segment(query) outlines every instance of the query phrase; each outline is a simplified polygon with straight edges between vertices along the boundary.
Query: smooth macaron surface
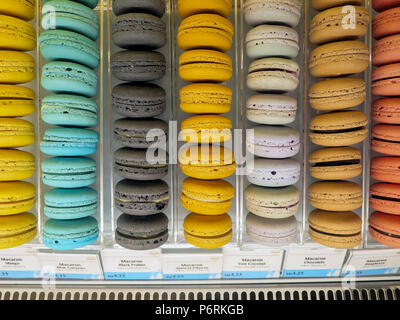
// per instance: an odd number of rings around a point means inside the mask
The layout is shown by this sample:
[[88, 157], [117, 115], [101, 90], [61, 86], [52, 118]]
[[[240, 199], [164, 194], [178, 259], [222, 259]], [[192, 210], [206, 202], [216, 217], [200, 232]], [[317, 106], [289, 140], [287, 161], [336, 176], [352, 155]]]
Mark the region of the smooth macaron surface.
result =
[[[73, 0], [80, 3], [92, 9], [93, 9], [97, 6], [98, 2], [98, 0]], [[44, 0], [45, 2], [50, 0]]]
[[230, 14], [232, 7], [232, 0], [178, 0], [178, 11], [181, 17], [185, 18], [192, 15], [202, 13], [209, 13], [218, 14], [224, 17], [228, 18]]
[[390, 9], [396, 7], [398, 7], [398, 3], [397, 0], [372, 0], [372, 6], [375, 11], [379, 12]]
[[17, 1], [13, 1], [11, 2], [7, 1], [3, 1], [0, 5], [0, 13], [3, 14], [15, 17], [22, 19], [26, 21], [29, 21], [33, 19], [35, 14], [35, 2], [31, 0], [21, 0]]
[[27, 146], [32, 144], [35, 140], [35, 130], [34, 125], [30, 122], [26, 120], [14, 118], [0, 118], [0, 148], [10, 148]]
[[35, 170], [35, 157], [29, 152], [13, 149], [0, 149], [0, 181], [11, 181], [28, 179], [34, 174]]
[[372, 134], [371, 147], [373, 151], [379, 152], [383, 154], [395, 156], [400, 156], [400, 148], [399, 144], [400, 140], [400, 126], [395, 125], [391, 124], [375, 124], [372, 129]]
[[398, 96], [400, 88], [400, 63], [392, 63], [394, 64], [389, 64], [381, 66], [373, 70], [371, 80], [372, 78], [372, 95], [387, 96], [393, 97]]
[[310, 7], [316, 10], [320, 11], [335, 7], [346, 5], [362, 5], [364, 4], [364, 0], [310, 0]]
[[97, 211], [98, 203], [98, 193], [92, 188], [85, 187], [83, 188], [75, 188], [71, 189], [55, 188], [44, 193], [44, 213], [47, 217], [58, 220], [78, 219], [95, 214]]
[[36, 216], [31, 213], [26, 212], [22, 213], [8, 216], [0, 216], [0, 248], [2, 249], [16, 247], [28, 242], [35, 238], [37, 231], [37, 220]]
[[372, 178], [379, 181], [391, 183], [400, 183], [400, 158], [393, 156], [383, 156], [381, 157], [376, 157], [371, 160], [371, 171], [370, 173]]
[[112, 5], [113, 13], [117, 16], [127, 13], [135, 12], [140, 13], [145, 13], [152, 14], [160, 18], [164, 15], [165, 11], [165, 4], [163, 0], [114, 0]]
[[373, 212], [369, 218], [369, 232], [372, 237], [377, 241], [387, 246], [396, 248], [400, 248], [400, 216], [396, 215], [388, 214], [380, 212]]
[[35, 91], [27, 87], [14, 85], [4, 85], [0, 85], [0, 94], [1, 104], [0, 113], [0, 117], [20, 117], [28, 115], [35, 111]]
[[400, 185], [397, 184], [379, 182], [374, 184], [370, 188], [370, 206], [377, 211], [390, 214], [400, 215]]
[[394, 97], [388, 98], [381, 98], [377, 99], [373, 102], [372, 109], [372, 119], [378, 122], [386, 123], [391, 124], [400, 124], [400, 98]]
[[400, 33], [400, 20], [399, 22], [400, 14], [400, 8], [396, 7], [382, 12], [378, 14], [373, 18], [372, 25], [372, 36], [377, 39], [388, 36]]
[[0, 14], [0, 49], [14, 50], [27, 51], [31, 51], [35, 49], [36, 45], [36, 34], [35, 30], [33, 26], [27, 22], [21, 19], [6, 15]]
[[22, 181], [9, 181], [7, 182], [0, 182], [0, 215], [10, 215], [22, 213], [27, 211], [31, 209], [35, 204], [36, 193], [36, 189], [34, 185], [28, 182]]
[[399, 44], [400, 46], [400, 34], [394, 34], [396, 35], [391, 35], [383, 38], [375, 42], [373, 46], [372, 53], [372, 63], [377, 66], [395, 63], [399, 63], [400, 61], [399, 55], [400, 51]]

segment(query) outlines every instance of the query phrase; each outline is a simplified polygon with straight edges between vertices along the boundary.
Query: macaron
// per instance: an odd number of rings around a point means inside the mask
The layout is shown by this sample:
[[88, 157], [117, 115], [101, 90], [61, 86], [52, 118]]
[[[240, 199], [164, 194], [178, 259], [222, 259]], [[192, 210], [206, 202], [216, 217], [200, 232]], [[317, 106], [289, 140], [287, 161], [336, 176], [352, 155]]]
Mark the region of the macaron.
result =
[[10, 148], [27, 146], [33, 144], [35, 140], [35, 129], [32, 123], [26, 120], [13, 118], [0, 118], [0, 148]]
[[257, 94], [249, 97], [246, 102], [246, 115], [248, 120], [258, 124], [281, 125], [289, 124], [295, 121], [298, 107], [297, 99], [293, 97], [280, 94]]
[[75, 1], [59, 0], [46, 1], [42, 8], [41, 25], [44, 30], [55, 29], [59, 29], [73, 31], [84, 35], [93, 40], [97, 40], [100, 30], [99, 19], [95, 11], [85, 5], [82, 4]]
[[349, 211], [357, 209], [362, 206], [363, 199], [363, 195], [361, 186], [354, 182], [336, 180], [338, 181], [321, 181], [315, 182], [308, 187], [308, 198], [311, 205], [318, 209], [330, 211]]
[[286, 218], [278, 219], [264, 218], [256, 215], [252, 213], [248, 213], [246, 217], [246, 232], [250, 239], [257, 243], [266, 246], [281, 246], [288, 245], [291, 243], [296, 242], [297, 232], [297, 221], [295, 217], [291, 216]]
[[124, 81], [141, 82], [158, 80], [164, 77], [166, 70], [166, 62], [165, 57], [161, 52], [145, 51], [132, 51], [128, 50], [115, 53], [111, 56], [110, 64], [112, 72], [117, 79]]
[[230, 176], [235, 173], [236, 165], [232, 150], [215, 144], [213, 145], [208, 145], [204, 144], [202, 145], [191, 145], [183, 147], [180, 151], [178, 157], [181, 170], [186, 175], [193, 178], [207, 180], [223, 179]]
[[281, 92], [284, 91], [293, 91], [297, 89], [299, 82], [300, 66], [294, 61], [283, 58], [264, 58], [262, 59], [256, 60], [251, 63], [248, 70], [247, 81], [247, 87], [252, 90], [260, 92], [275, 91]]
[[392, 156], [385, 156], [381, 157], [376, 157], [371, 160], [371, 171], [370, 173], [372, 178], [379, 181], [390, 183], [396, 183], [400, 184], [400, 158]]
[[400, 56], [400, 33], [395, 35], [387, 36], [375, 42], [373, 46], [372, 53], [372, 63], [377, 66], [395, 63], [399, 63], [400, 61], [399, 54]]
[[347, 146], [359, 143], [366, 139], [368, 132], [366, 125], [368, 124], [368, 120], [364, 112], [358, 111], [339, 111], [317, 115], [312, 118], [309, 124], [310, 131], [309, 136], [312, 142], [315, 144], [328, 147], [332, 147]]
[[118, 182], [115, 187], [115, 204], [117, 209], [126, 214], [142, 216], [151, 215], [164, 211], [167, 209], [169, 201], [169, 187], [167, 183], [162, 180], [146, 181], [137, 181], [125, 179]]
[[388, 124], [375, 124], [372, 129], [372, 134], [371, 147], [373, 151], [388, 155], [396, 156], [400, 156], [400, 148], [399, 144], [400, 140], [400, 126], [396, 125]]
[[43, 138], [40, 144], [40, 150], [47, 155], [58, 156], [82, 156], [96, 153], [97, 149], [97, 144], [99, 141], [99, 135], [95, 130], [67, 127], [56, 127], [47, 129], [43, 134]]
[[189, 16], [201, 13], [211, 13], [220, 15], [227, 18], [229, 17], [232, 7], [232, 0], [178, 0], [178, 11], [180, 15], [183, 19]]
[[378, 14], [373, 18], [372, 25], [372, 36], [376, 39], [400, 33], [400, 24], [399, 20], [400, 16], [400, 8], [396, 7], [382, 12]]
[[29, 115], [35, 111], [35, 91], [27, 87], [12, 85], [0, 85], [0, 117], [21, 117]]
[[363, 103], [366, 97], [366, 85], [363, 79], [359, 77], [338, 77], [340, 78], [327, 79], [314, 83], [309, 89], [309, 101], [312, 108], [321, 111], [333, 111], [355, 107]]
[[156, 16], [161, 18], [165, 12], [165, 4], [163, 0], [114, 0], [112, 5], [112, 9], [115, 15], [118, 16], [127, 13], [135, 12], [140, 13], [145, 13], [152, 14]]
[[224, 142], [230, 140], [232, 136], [231, 132], [232, 126], [232, 122], [230, 118], [220, 115], [198, 115], [187, 118], [181, 122], [181, 129], [180, 136], [183, 141], [194, 143], [215, 143]]
[[168, 135], [168, 125], [164, 120], [149, 118], [140, 119], [122, 118], [124, 119], [119, 119], [114, 122], [114, 136], [115, 140], [124, 146], [132, 148], [148, 148], [156, 143], [163, 144], [166, 146]]
[[294, 156], [300, 152], [300, 135], [299, 131], [293, 128], [285, 126], [271, 126], [259, 125], [249, 130], [254, 130], [252, 134], [247, 133], [246, 142], [247, 150], [255, 155], [259, 157], [280, 159], [283, 158], [288, 158]]
[[345, 75], [356, 74], [365, 71], [369, 65], [370, 55], [368, 46], [363, 42], [356, 40], [352, 40], [348, 41], [339, 41], [325, 44], [317, 47], [311, 52], [309, 62], [309, 69], [312, 76], [317, 77], [336, 77]]
[[379, 182], [374, 184], [370, 188], [370, 197], [369, 202], [371, 207], [377, 211], [390, 214], [400, 215], [400, 185], [397, 184]]
[[257, 59], [267, 57], [275, 57], [296, 58], [299, 51], [299, 36], [296, 30], [286, 26], [272, 25], [260, 25], [253, 28], [246, 34], [245, 43], [247, 56], [251, 59]]
[[183, 80], [193, 82], [224, 82], [231, 79], [233, 70], [231, 57], [226, 54], [215, 50], [197, 49], [183, 52], [179, 58], [179, 75]]
[[390, 98], [383, 98], [377, 99], [373, 102], [372, 109], [372, 118], [374, 121], [391, 124], [400, 124], [400, 98], [394, 97]]
[[3, 14], [10, 16], [16, 17], [22, 19], [26, 21], [29, 21], [33, 19], [35, 14], [35, 1], [29, 0], [18, 0], [20, 1], [15, 1], [11, 2], [7, 1], [3, 1], [0, 5], [0, 13]]
[[98, 106], [94, 100], [82, 96], [62, 94], [55, 94], [46, 96], [42, 99], [41, 108], [41, 117], [43, 121], [51, 125], [83, 127], [93, 127], [97, 125], [98, 121]]
[[9, 248], [16, 247], [29, 242], [34, 239], [37, 233], [37, 218], [31, 213], [26, 212], [24, 213], [8, 216], [0, 216], [0, 249], [4, 249]]
[[400, 91], [400, 63], [390, 64], [381, 66], [373, 70], [371, 80], [372, 78], [372, 91], [371, 89], [373, 95], [386, 96], [398, 96]]
[[132, 250], [149, 250], [157, 248], [163, 245], [168, 239], [168, 217], [163, 213], [156, 214], [145, 216], [135, 216], [124, 214], [120, 215], [117, 220], [117, 228], [115, 234], [115, 241], [123, 247]]
[[77, 219], [96, 214], [98, 205], [98, 193], [92, 188], [85, 187], [83, 188], [75, 188], [71, 189], [57, 188], [46, 191], [44, 195], [44, 204], [43, 213], [49, 218], [60, 220]]
[[396, 248], [400, 248], [400, 217], [396, 215], [393, 215], [380, 212], [373, 212], [369, 218], [369, 232], [373, 239], [380, 243], [390, 247]]
[[398, 3], [397, 0], [372, 0], [372, 6], [375, 11], [379, 12], [390, 9], [396, 7], [398, 7]]
[[351, 211], [335, 212], [320, 210], [313, 210], [308, 217], [309, 227], [309, 234], [311, 239], [316, 242], [328, 247], [342, 249], [348, 249], [356, 247], [360, 244], [362, 239], [361, 235], [362, 221], [360, 217], [355, 213]]
[[126, 117], [135, 118], [144, 118], [157, 116], [164, 112], [166, 108], [166, 91], [161, 87], [155, 84], [147, 83], [123, 83], [116, 86], [112, 90], [111, 97], [113, 110], [114, 110], [119, 114]]
[[180, 101], [180, 109], [186, 113], [197, 114], [222, 114], [230, 111], [232, 102], [232, 90], [227, 86], [221, 84], [209, 83], [193, 83], [185, 86], [181, 88], [179, 93]]
[[70, 62], [58, 61], [54, 61], [46, 64], [42, 67], [41, 80], [41, 85], [45, 90], [55, 92], [53, 93], [68, 94], [76, 94], [88, 97], [94, 97], [97, 93], [97, 86], [98, 78], [95, 72], [88, 68], [80, 64]]
[[53, 250], [69, 250], [84, 247], [93, 243], [96, 241], [99, 235], [98, 222], [94, 217], [90, 216], [84, 218], [69, 220], [61, 220], [49, 219], [44, 223], [43, 228], [42, 240], [44, 245]]
[[288, 25], [295, 28], [298, 24], [301, 16], [302, 4], [300, 1], [296, 0], [277, 1], [275, 0], [246, 0], [244, 4], [244, 16], [245, 20], [248, 25], [254, 26], [262, 24], [281, 24]]
[[274, 188], [270, 188], [253, 185], [249, 185], [245, 190], [244, 195], [247, 209], [253, 214], [264, 218], [277, 219], [283, 219], [294, 215], [298, 212], [300, 200], [300, 195], [299, 191], [295, 186], [291, 186]]
[[82, 64], [94, 70], [100, 64], [100, 55], [99, 48], [93, 40], [76, 32], [58, 29], [59, 30], [46, 30], [40, 35], [38, 40], [41, 54], [45, 59], [52, 61], [68, 61]]
[[202, 13], [189, 16], [183, 20], [179, 26], [177, 36], [177, 43], [182, 50], [202, 49], [212, 49], [224, 52], [228, 51], [232, 45], [232, 40], [234, 32], [234, 28], [231, 22], [224, 17], [217, 14]]
[[25, 51], [32, 51], [36, 46], [36, 33], [35, 29], [32, 25], [25, 21], [21, 19], [6, 15], [0, 14], [0, 49], [16, 50]]
[[209, 249], [214, 249], [219, 248], [229, 243], [232, 238], [232, 220], [228, 214], [216, 215], [203, 215], [192, 213], [185, 217], [183, 224], [185, 238], [188, 243], [200, 248]]
[[319, 11], [335, 7], [346, 5], [362, 5], [364, 4], [364, 0], [310, 0], [310, 7], [314, 9]]
[[33, 80], [35, 71], [35, 62], [32, 56], [24, 52], [15, 51], [7, 50], [0, 50], [0, 83], [5, 84], [20, 84], [29, 82]]
[[247, 163], [247, 177], [249, 182], [258, 186], [265, 187], [283, 187], [293, 185], [299, 181], [300, 177], [300, 166], [299, 162], [295, 159], [290, 158], [284, 159], [271, 159], [257, 158], [252, 160]]
[[205, 215], [218, 215], [226, 213], [230, 210], [235, 191], [231, 183], [224, 180], [201, 180], [188, 177], [182, 182], [181, 201], [182, 206], [188, 211]]
[[45, 159], [41, 164], [42, 174], [42, 179], [43, 183], [49, 186], [57, 188], [79, 188], [86, 187], [92, 184], [96, 181], [96, 161], [90, 158], [84, 157], [54, 157]]
[[166, 32], [166, 25], [160, 18], [151, 14], [143, 13], [136, 13], [125, 13], [114, 18], [111, 24], [111, 36], [114, 44], [121, 48], [128, 49], [140, 48], [157, 49], [163, 47], [166, 43], [167, 39]]
[[0, 182], [0, 215], [12, 215], [22, 213], [27, 211], [33, 208], [35, 204], [36, 190], [35, 186], [29, 182], [21, 181], [10, 181], [6, 182]]
[[334, 7], [321, 12], [314, 16], [310, 23], [309, 39], [312, 44], [319, 44], [341, 40], [354, 39], [364, 36], [368, 30], [369, 20], [369, 12], [364, 6], [352, 6], [352, 13], [357, 18], [353, 20], [348, 19], [349, 14], [349, 10], [347, 10], [345, 6], [340, 6], [338, 7]]
[[[98, 0], [73, 0], [75, 1], [83, 4], [87, 6], [92, 9], [93, 9], [97, 6], [98, 2]], [[47, 1], [49, 0], [44, 0]]]
[[168, 154], [165, 152], [165, 159], [160, 160], [156, 159], [151, 159], [147, 153], [149, 149], [136, 149], [123, 147], [117, 150], [114, 154], [114, 169], [117, 174], [124, 178], [135, 180], [155, 180], [164, 178], [168, 173]]
[[34, 174], [35, 170], [35, 160], [34, 156], [30, 153], [25, 151], [12, 149], [0, 149], [0, 181], [9, 181], [22, 180], [30, 178]]
[[344, 180], [354, 178], [358, 176], [362, 173], [361, 153], [359, 149], [351, 147], [334, 147], [332, 148], [324, 148], [313, 151], [309, 156], [310, 170], [311, 176], [317, 179], [326, 180]]

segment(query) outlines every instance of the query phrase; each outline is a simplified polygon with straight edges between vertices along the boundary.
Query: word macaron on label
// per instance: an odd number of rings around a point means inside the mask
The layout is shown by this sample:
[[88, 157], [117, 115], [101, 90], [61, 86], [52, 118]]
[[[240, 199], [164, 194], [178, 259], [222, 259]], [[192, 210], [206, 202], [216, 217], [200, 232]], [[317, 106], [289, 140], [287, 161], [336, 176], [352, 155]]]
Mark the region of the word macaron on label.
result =
[[31, 248], [13, 248], [1, 250], [0, 259], [0, 279], [26, 279], [39, 278], [41, 273], [41, 266], [38, 259], [36, 255], [36, 250]]

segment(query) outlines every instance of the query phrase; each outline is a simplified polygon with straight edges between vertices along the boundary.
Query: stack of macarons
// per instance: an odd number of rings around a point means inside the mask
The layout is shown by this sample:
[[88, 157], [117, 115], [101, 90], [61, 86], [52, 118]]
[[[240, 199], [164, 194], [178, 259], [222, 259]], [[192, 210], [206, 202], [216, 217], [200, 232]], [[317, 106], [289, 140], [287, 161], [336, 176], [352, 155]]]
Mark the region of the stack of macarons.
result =
[[116, 221], [115, 240], [122, 247], [133, 250], [149, 250], [162, 246], [168, 239], [168, 218], [163, 212], [168, 208], [169, 198], [169, 186], [163, 179], [168, 175], [168, 155], [166, 151], [168, 132], [168, 124], [160, 118], [166, 109], [166, 90], [154, 82], [164, 79], [166, 71], [166, 61], [163, 53], [154, 50], [161, 50], [167, 43], [166, 24], [162, 19], [165, 12], [165, 3], [161, 0], [113, 0], [112, 7], [114, 15], [111, 26], [112, 40], [117, 47], [125, 50], [114, 53], [111, 58], [111, 66], [114, 76], [119, 82], [112, 90], [111, 102], [114, 115], [119, 118], [114, 122], [114, 139], [120, 147], [114, 153], [114, 171], [120, 178], [115, 187], [115, 206], [121, 213]]
[[376, 13], [372, 23], [372, 34], [375, 40], [373, 45], [372, 62], [375, 68], [372, 72], [372, 93], [375, 97], [372, 107], [372, 118], [373, 122], [371, 142], [371, 148], [374, 153], [371, 162], [371, 177], [374, 181], [370, 188], [370, 205], [373, 210], [369, 219], [369, 233], [377, 241], [387, 246], [400, 248], [400, 211], [398, 207], [400, 182], [400, 171], [399, 167], [400, 157], [399, 143], [400, 139], [400, 119], [397, 114], [400, 104], [400, 52], [398, 46], [400, 42], [400, 2], [391, 0], [385, 1], [374, 0], [372, 5]]
[[203, 1], [199, 0], [178, 0], [178, 11], [182, 20], [178, 28], [177, 43], [183, 51], [179, 58], [179, 77], [187, 83], [180, 90], [179, 96], [180, 110], [191, 115], [181, 122], [180, 140], [189, 143], [181, 149], [179, 156], [179, 162], [183, 173], [188, 176], [182, 183], [181, 201], [182, 207], [190, 212], [183, 221], [184, 235], [187, 242], [198, 247], [210, 249], [220, 247], [230, 242], [232, 237], [232, 221], [228, 213], [230, 209], [234, 195], [234, 186], [224, 179], [235, 173], [236, 166], [231, 149], [225, 148], [221, 144], [232, 141], [232, 122], [229, 116], [223, 115], [231, 111], [232, 97], [232, 90], [224, 83], [230, 80], [233, 74], [232, 59], [227, 53], [232, 47], [234, 27], [229, 20], [233, 1], [229, 0]]
[[1, 101], [0, 120], [0, 236], [0, 249], [18, 246], [30, 241], [37, 235], [37, 219], [34, 214], [27, 212], [35, 206], [36, 192], [35, 186], [27, 181], [18, 181], [31, 178], [35, 171], [35, 157], [29, 152], [16, 149], [30, 146], [35, 140], [35, 127], [30, 121], [20, 118], [29, 116], [35, 112], [35, 92], [31, 89], [20, 84], [27, 84], [35, 78], [35, 60], [28, 52], [34, 50], [36, 46], [36, 30], [30, 22], [35, 16], [35, 1], [22, 0], [17, 2], [13, 1], [1, 1], [0, 6], [0, 97]]
[[294, 185], [300, 180], [300, 163], [295, 157], [299, 154], [301, 143], [300, 133], [295, 126], [298, 102], [294, 95], [299, 84], [300, 68], [297, 59], [300, 50], [299, 35], [296, 29], [299, 23], [302, 12], [302, 3], [297, 0], [284, 1], [258, 0], [247, 0], [244, 4], [244, 17], [246, 22], [251, 28], [247, 33], [245, 40], [245, 47], [249, 65], [247, 79], [247, 87], [253, 94], [247, 98], [246, 109], [247, 119], [253, 123], [248, 129], [253, 129], [252, 134], [248, 130], [246, 141], [247, 152], [255, 156], [254, 161], [248, 164], [248, 172], [247, 177], [250, 184], [245, 191], [245, 198], [246, 206], [249, 212], [246, 219], [246, 230], [250, 239], [259, 244], [270, 246], [287, 245], [297, 240], [297, 221], [295, 217], [299, 207], [300, 195], [298, 188]]
[[99, 110], [96, 101], [98, 82], [96, 70], [100, 62], [100, 52], [96, 42], [100, 32], [99, 19], [94, 9], [97, 5], [97, 0], [69, 1], [65, 0], [44, 1], [41, 14], [42, 31], [38, 40], [42, 57], [47, 60], [41, 71], [41, 85], [47, 94], [41, 99], [41, 118], [45, 128], [39, 148], [44, 155], [41, 165], [43, 184], [47, 186], [43, 198], [43, 212], [47, 219], [43, 227], [42, 241], [46, 246], [55, 250], [66, 250], [80, 248], [95, 242], [99, 236], [98, 221], [94, 216], [97, 212], [98, 204], [98, 192], [91, 186], [96, 180], [96, 156], [99, 133], [92, 128], [97, 127]]
[[[309, 69], [315, 80], [308, 91], [312, 117], [309, 123], [309, 136], [312, 143], [312, 151], [308, 156], [311, 175], [314, 181], [308, 188], [309, 203], [316, 209], [310, 213], [308, 220], [310, 238], [323, 245], [335, 248], [352, 248], [358, 246], [361, 242], [362, 221], [358, 214], [352, 211], [361, 207], [363, 202], [362, 188], [356, 181], [363, 171], [360, 147], [353, 147], [366, 139], [368, 132], [367, 126], [368, 120], [364, 112], [358, 110], [366, 99], [366, 86], [361, 73], [366, 70], [369, 64], [369, 49], [362, 40], [368, 29], [369, 19], [369, 11], [363, 6], [364, 0], [335, 0], [329, 1], [311, 0], [310, 7], [318, 11], [310, 22], [309, 40], [314, 48], [310, 54]], [[352, 14], [356, 19], [348, 19]]]

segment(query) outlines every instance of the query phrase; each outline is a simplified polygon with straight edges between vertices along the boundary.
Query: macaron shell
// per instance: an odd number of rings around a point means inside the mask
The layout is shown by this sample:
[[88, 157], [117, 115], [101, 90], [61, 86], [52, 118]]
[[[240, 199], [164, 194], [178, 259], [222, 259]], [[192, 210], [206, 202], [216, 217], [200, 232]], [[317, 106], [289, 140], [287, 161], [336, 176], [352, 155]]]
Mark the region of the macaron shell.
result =
[[35, 92], [31, 89], [26, 87], [14, 85], [0, 85], [0, 117], [20, 117], [28, 115], [35, 111]]
[[28, 179], [34, 174], [35, 170], [35, 158], [31, 153], [20, 150], [8, 149], [0, 149], [0, 181], [11, 181]]
[[8, 1], [3, 1], [0, 5], [0, 13], [3, 14], [16, 17], [22, 19], [26, 21], [30, 21], [34, 18], [35, 12], [34, 2], [30, 0], [18, 0], [10, 2]]
[[381, 39], [374, 43], [372, 55], [372, 63], [377, 66], [382, 65], [400, 62], [399, 53], [400, 55], [400, 35], [393, 35]]
[[10, 248], [19, 246], [30, 241], [35, 238], [37, 231], [37, 218], [31, 213], [27, 212], [9, 216], [0, 216], [0, 249]]
[[376, 157], [371, 160], [371, 177], [379, 181], [391, 183], [400, 183], [400, 158], [396, 157], [392, 157], [386, 156], [388, 157]]
[[372, 36], [375, 38], [379, 38], [396, 34], [400, 33], [400, 9], [398, 6], [397, 8], [393, 8], [380, 13], [373, 18], [372, 25]]
[[165, 4], [163, 0], [114, 0], [112, 7], [113, 11], [116, 16], [127, 13], [134, 12], [146, 13], [155, 15], [160, 18], [164, 15], [165, 11]]
[[29, 82], [34, 79], [35, 67], [35, 62], [32, 56], [26, 53], [22, 52], [6, 50], [0, 50], [0, 83], [5, 84], [20, 84]]
[[346, 5], [364, 5], [364, 0], [311, 0], [310, 2], [310, 6], [314, 9], [319, 11], [335, 7]]
[[375, 11], [381, 12], [381, 11], [396, 7], [398, 6], [398, 4], [397, 0], [372, 0], [372, 7], [373, 7]]
[[217, 143], [227, 141], [231, 139], [232, 135], [231, 133], [232, 123], [230, 119], [224, 116], [218, 115], [198, 115], [187, 118], [181, 122], [181, 131], [180, 135], [183, 140], [187, 142], [196, 143]]
[[22, 213], [27, 211], [34, 207], [35, 203], [36, 189], [34, 185], [28, 182], [22, 181], [12, 181], [8, 182], [0, 182], [0, 215], [10, 215]]
[[377, 68], [372, 71], [372, 91], [373, 95], [384, 96], [398, 96], [400, 89], [400, 63], [390, 64], [381, 66]]
[[185, 18], [192, 15], [202, 13], [209, 13], [218, 14], [227, 18], [229, 17], [231, 11], [232, 5], [232, 0], [178, 0], [178, 11], [181, 17]]
[[400, 202], [398, 201], [400, 198], [400, 184], [380, 183], [374, 183], [370, 188], [370, 206], [377, 211], [390, 214], [400, 215]]
[[394, 98], [385, 98], [377, 99], [373, 102], [372, 111], [372, 117], [375, 121], [384, 123], [393, 124], [400, 124], [400, 98], [392, 97]]
[[372, 131], [372, 135], [371, 146], [372, 150], [383, 154], [395, 156], [400, 156], [400, 144], [399, 146], [400, 138], [400, 126], [387, 124], [378, 124], [373, 126]]
[[379, 212], [373, 212], [369, 218], [369, 231], [371, 236], [377, 241], [381, 243], [390, 247], [396, 248], [400, 248], [400, 240], [398, 236], [400, 235], [400, 217], [396, 215], [392, 215]]
[[35, 130], [33, 124], [30, 122], [22, 119], [10, 118], [0, 118], [0, 148], [10, 148], [27, 146], [32, 144], [35, 140]]
[[0, 15], [0, 49], [14, 50], [27, 51], [31, 51], [35, 49], [36, 45], [36, 33], [34, 28], [32, 25], [21, 19], [5, 15]]

